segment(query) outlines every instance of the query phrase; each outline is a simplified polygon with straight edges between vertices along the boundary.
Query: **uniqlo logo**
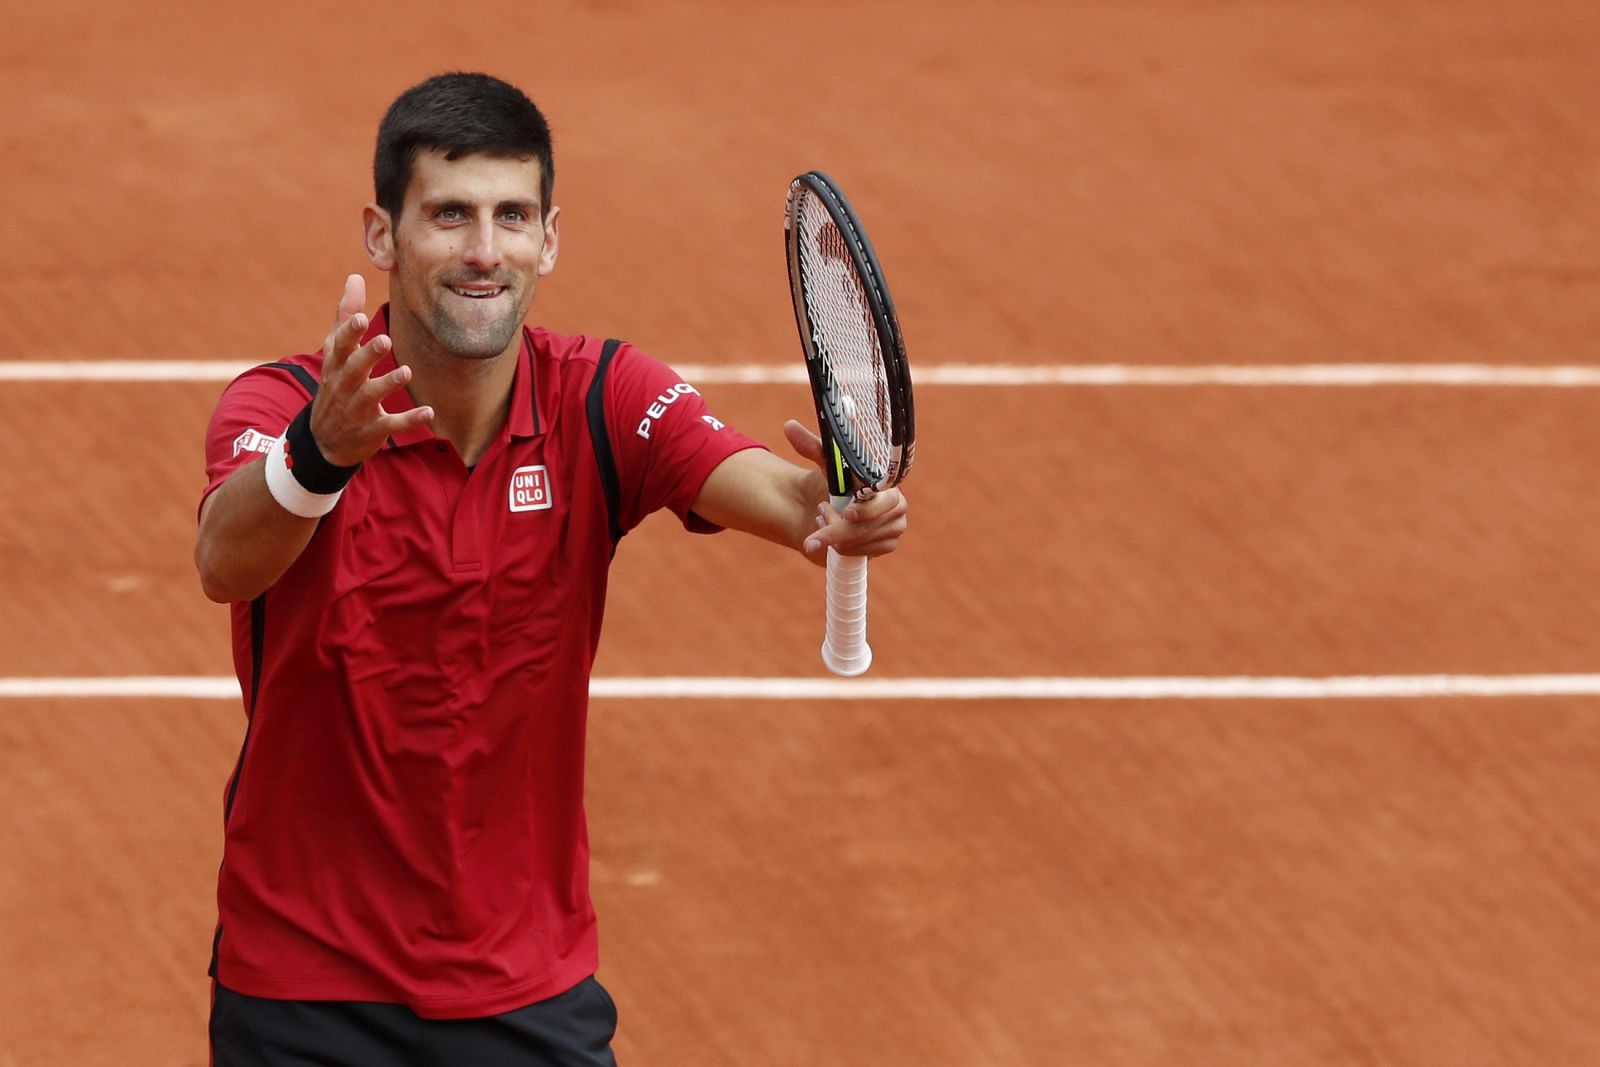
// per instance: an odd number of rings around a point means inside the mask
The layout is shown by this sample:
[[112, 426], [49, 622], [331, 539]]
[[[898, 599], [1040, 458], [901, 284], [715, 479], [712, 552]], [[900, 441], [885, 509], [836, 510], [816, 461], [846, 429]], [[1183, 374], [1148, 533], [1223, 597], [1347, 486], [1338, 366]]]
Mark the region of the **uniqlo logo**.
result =
[[268, 436], [254, 429], [248, 429], [233, 441], [233, 454], [236, 458], [242, 451], [265, 453], [269, 452], [276, 439]]
[[509, 506], [511, 512], [522, 512], [552, 508], [548, 474], [545, 465], [519, 467], [513, 472], [509, 489]]

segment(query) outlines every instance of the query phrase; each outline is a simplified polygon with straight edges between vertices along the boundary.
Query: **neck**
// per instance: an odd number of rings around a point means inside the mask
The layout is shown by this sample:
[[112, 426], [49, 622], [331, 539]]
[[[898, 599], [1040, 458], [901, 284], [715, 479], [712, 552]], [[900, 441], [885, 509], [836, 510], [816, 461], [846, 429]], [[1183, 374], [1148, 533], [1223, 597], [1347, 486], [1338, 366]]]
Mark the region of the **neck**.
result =
[[434, 417], [428, 427], [436, 436], [449, 440], [469, 467], [477, 462], [506, 420], [523, 334], [520, 328], [510, 346], [498, 355], [482, 358], [464, 358], [441, 350], [430, 333], [410, 316], [391, 307], [389, 327], [397, 362], [410, 367], [414, 375], [407, 387], [415, 404], [433, 407]]

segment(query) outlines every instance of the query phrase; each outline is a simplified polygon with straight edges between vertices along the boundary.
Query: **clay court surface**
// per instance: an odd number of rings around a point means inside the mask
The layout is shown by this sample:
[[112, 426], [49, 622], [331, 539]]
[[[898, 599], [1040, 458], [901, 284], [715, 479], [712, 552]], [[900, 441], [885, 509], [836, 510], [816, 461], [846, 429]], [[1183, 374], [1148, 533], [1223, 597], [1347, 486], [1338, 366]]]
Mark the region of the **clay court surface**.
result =
[[[367, 269], [358, 238], [375, 123], [396, 92], [440, 69], [486, 69], [528, 88], [555, 125], [563, 252], [533, 315], [552, 328], [624, 336], [674, 364], [792, 366], [798, 358], [779, 248], [783, 188], [799, 170], [828, 169], [856, 200], [884, 260], [917, 366], [1600, 365], [1599, 13], [1584, 2], [1340, 3], [637, 4], [617, 1], [468, 7], [403, 3], [357, 13], [305, 2], [229, 14], [167, 3], [37, 5], [7, 14], [0, 29], [0, 361], [268, 360], [320, 344], [346, 272]], [[619, 1000], [624, 1065], [1192, 1066], [1600, 1064], [1600, 696], [1541, 692], [1515, 696], [1253, 699], [597, 698], [592, 708], [589, 807], [605, 981]], [[1535, 385], [927, 385], [920, 388], [912, 537], [874, 572], [874, 679], [1591, 675], [1600, 669], [1600, 388]], [[6, 697], [0, 709], [0, 1065], [202, 1065], [222, 792], [245, 725], [236, 699]], [[190, 562], [204, 425], [221, 381], [43, 381], [0, 382], [0, 688], [16, 679], [228, 675], [227, 612], [203, 600]], [[819, 678], [820, 576], [803, 562], [731, 536], [695, 540], [658, 517], [621, 545], [598, 675]], [[768, 440], [807, 403], [800, 384], [704, 384], [719, 415]]]

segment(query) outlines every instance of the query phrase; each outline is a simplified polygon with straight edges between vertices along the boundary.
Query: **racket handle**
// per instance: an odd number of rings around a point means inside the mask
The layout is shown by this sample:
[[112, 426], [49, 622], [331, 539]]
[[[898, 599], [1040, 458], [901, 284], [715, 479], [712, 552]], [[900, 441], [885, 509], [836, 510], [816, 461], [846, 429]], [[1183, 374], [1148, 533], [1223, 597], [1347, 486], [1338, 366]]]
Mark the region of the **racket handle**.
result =
[[843, 556], [830, 547], [827, 554], [826, 578], [827, 602], [825, 637], [821, 652], [824, 664], [835, 674], [848, 677], [863, 674], [871, 665], [872, 653], [866, 639], [867, 593], [867, 558], [857, 556]]

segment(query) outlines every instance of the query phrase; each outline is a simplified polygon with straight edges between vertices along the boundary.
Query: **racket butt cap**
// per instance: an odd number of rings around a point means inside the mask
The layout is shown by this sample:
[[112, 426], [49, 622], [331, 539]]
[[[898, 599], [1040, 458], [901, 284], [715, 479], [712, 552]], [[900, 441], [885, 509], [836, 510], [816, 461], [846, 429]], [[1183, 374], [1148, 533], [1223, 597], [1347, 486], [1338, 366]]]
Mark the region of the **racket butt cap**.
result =
[[872, 652], [870, 646], [863, 644], [859, 654], [851, 657], [843, 657], [836, 653], [825, 640], [822, 646], [821, 655], [825, 665], [834, 674], [845, 677], [854, 677], [865, 673], [870, 667], [872, 660]]

